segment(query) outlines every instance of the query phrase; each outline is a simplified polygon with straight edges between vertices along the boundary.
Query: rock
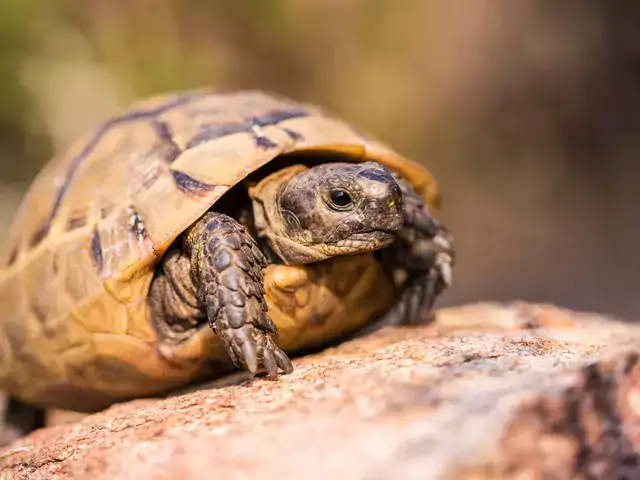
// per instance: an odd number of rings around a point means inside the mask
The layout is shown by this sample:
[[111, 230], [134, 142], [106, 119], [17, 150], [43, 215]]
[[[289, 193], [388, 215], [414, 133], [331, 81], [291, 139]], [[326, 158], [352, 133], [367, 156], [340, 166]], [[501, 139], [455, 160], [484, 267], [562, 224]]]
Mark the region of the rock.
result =
[[546, 305], [518, 304], [479, 304], [439, 310], [436, 323], [426, 326], [384, 329], [365, 338], [355, 339], [320, 353], [295, 360], [295, 372], [274, 382], [263, 378], [243, 382], [244, 372], [197, 390], [160, 400], [148, 399], [121, 404], [73, 423], [46, 428], [8, 445], [0, 462], [1, 478], [22, 479], [91, 478], [127, 480], [273, 478], [344, 478], [355, 479], [428, 478], [497, 479], [639, 478], [640, 426], [640, 364], [637, 349], [640, 327], [603, 316], [572, 312]]

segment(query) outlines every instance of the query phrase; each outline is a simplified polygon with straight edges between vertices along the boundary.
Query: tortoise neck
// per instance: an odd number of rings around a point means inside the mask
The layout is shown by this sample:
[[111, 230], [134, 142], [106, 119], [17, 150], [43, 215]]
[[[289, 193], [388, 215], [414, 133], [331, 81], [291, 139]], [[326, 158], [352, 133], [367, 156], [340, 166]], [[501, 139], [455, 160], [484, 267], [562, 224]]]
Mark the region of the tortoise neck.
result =
[[267, 239], [272, 250], [287, 264], [302, 263], [296, 255], [292, 255], [290, 245], [291, 241], [288, 237], [285, 230], [286, 223], [281, 209], [278, 202], [279, 193], [291, 179], [309, 168], [303, 165], [294, 165], [281, 169], [267, 176], [255, 185], [249, 188], [249, 194], [251, 198], [254, 217], [254, 223], [258, 236]]

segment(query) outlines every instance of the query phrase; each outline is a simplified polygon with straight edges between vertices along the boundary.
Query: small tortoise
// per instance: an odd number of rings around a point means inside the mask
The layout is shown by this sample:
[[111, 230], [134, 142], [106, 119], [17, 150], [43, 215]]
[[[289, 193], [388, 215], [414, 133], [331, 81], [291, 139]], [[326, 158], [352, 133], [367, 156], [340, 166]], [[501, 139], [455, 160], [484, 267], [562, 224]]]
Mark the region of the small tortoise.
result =
[[437, 296], [450, 285], [454, 251], [450, 234], [433, 216], [439, 196], [435, 181], [427, 170], [316, 107], [255, 91], [218, 93], [201, 90], [161, 96], [137, 104], [123, 114], [108, 121], [53, 160], [39, 174], [18, 211], [0, 260], [0, 387], [10, 395], [9, 419], [28, 431], [45, 407], [91, 412], [125, 399], [158, 394], [238, 368], [266, 372], [272, 377], [294, 370], [287, 354], [316, 349], [374, 325], [414, 323], [429, 313]]

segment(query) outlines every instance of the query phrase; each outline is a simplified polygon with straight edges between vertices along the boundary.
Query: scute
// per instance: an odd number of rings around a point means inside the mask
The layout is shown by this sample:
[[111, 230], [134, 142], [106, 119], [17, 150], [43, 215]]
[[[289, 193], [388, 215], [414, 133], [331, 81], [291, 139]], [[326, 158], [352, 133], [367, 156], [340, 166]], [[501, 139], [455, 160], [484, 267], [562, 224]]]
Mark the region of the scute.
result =
[[[208, 335], [206, 347], [201, 341], [205, 334], [185, 347], [185, 355], [192, 353], [195, 360], [189, 364], [169, 360], [147, 321], [146, 297], [156, 264], [173, 240], [210, 208], [227, 191], [251, 173], [285, 153], [304, 152], [311, 154], [339, 154], [353, 161], [377, 160], [403, 173], [430, 204], [436, 205], [438, 194], [435, 181], [426, 169], [399, 156], [395, 151], [317, 108], [257, 91], [222, 93], [199, 90], [155, 97], [135, 104], [121, 115], [105, 122], [52, 160], [37, 177], [17, 213], [0, 258], [0, 334], [2, 350], [0, 357], [0, 386], [29, 401], [82, 409], [84, 401], [73, 402], [75, 392], [99, 391], [95, 398], [111, 400], [160, 391], [199, 375], [202, 369], [202, 354], [227, 365], [219, 347]], [[379, 285], [350, 286], [357, 291], [336, 295], [334, 291], [301, 289], [297, 299], [285, 298], [274, 282], [270, 291], [276, 308], [295, 301], [295, 310], [274, 312], [286, 326], [281, 341], [291, 346], [312, 344], [326, 337], [324, 324], [303, 334], [290, 320], [297, 315], [308, 322], [314, 303], [346, 305], [357, 310], [357, 304]], [[349, 311], [342, 309], [320, 313], [340, 333], [340, 319]], [[308, 270], [301, 277], [308, 285], [313, 274], [327, 281], [332, 272]], [[117, 368], [104, 368], [105, 358], [118, 359]], [[371, 267], [371, 258], [361, 265], [362, 273]], [[112, 375], [124, 377], [114, 385]], [[346, 263], [337, 269], [354, 270]]]

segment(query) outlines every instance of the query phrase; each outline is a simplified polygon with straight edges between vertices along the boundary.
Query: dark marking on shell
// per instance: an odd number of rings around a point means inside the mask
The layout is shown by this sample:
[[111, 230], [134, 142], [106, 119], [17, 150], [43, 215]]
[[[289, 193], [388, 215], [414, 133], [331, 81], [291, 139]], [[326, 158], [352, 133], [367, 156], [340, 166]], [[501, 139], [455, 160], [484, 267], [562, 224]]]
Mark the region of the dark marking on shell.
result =
[[87, 216], [86, 212], [80, 211], [74, 211], [68, 220], [66, 227], [68, 232], [82, 227], [87, 224]]
[[148, 232], [139, 212], [135, 209], [134, 205], [129, 207], [130, 212], [129, 227], [137, 237], [138, 241], [142, 241], [148, 238]]
[[100, 272], [102, 271], [103, 267], [103, 262], [104, 262], [101, 242], [100, 235], [97, 229], [94, 230], [91, 242], [91, 255], [94, 262]]
[[167, 122], [156, 119], [151, 120], [151, 125], [155, 133], [160, 139], [162, 142], [167, 143], [173, 144], [175, 145], [169, 124]]
[[39, 303], [37, 299], [31, 301], [31, 311], [34, 316], [40, 324], [44, 324], [46, 322], [47, 316], [47, 312], [42, 307]]
[[198, 132], [187, 144], [187, 149], [195, 147], [205, 142], [242, 132], [247, 132], [251, 130], [250, 126], [245, 123], [231, 123], [229, 124], [214, 124], [201, 127]]
[[50, 227], [51, 220], [47, 219], [44, 224], [39, 227], [32, 236], [30, 240], [30, 245], [32, 248], [38, 245], [46, 236], [49, 231]]
[[259, 133], [259, 128], [270, 126], [277, 126], [280, 122], [291, 119], [305, 117], [309, 115], [308, 110], [296, 107], [292, 108], [275, 110], [257, 116], [247, 117], [244, 121], [231, 123], [204, 125], [199, 131], [187, 144], [187, 148], [192, 148], [202, 143], [224, 137], [230, 135], [244, 132], [253, 134], [257, 145], [262, 148], [272, 148], [276, 146], [272, 141]]
[[265, 136], [255, 135], [255, 139], [257, 146], [263, 149], [267, 150], [271, 148], [276, 148], [278, 145], [270, 140], [269, 138]]
[[304, 136], [298, 132], [289, 129], [283, 128], [282, 130], [294, 141], [298, 142], [304, 140]]
[[295, 118], [305, 117], [309, 115], [309, 111], [305, 109], [297, 107], [293, 108], [274, 110], [261, 115], [257, 116], [251, 118], [253, 124], [262, 127], [276, 125], [283, 121]]
[[19, 252], [18, 248], [16, 247], [14, 247], [11, 251], [9, 255], [7, 266], [12, 266], [16, 262]]
[[93, 151], [103, 137], [114, 127], [123, 124], [143, 119], [151, 119], [188, 103], [210, 93], [208, 92], [188, 92], [183, 94], [177, 95], [170, 101], [158, 107], [150, 109], [146, 109], [134, 110], [109, 120], [99, 127], [85, 146], [71, 161], [66, 173], [64, 180], [55, 195], [52, 208], [47, 219], [32, 240], [32, 245], [39, 243], [47, 234], [50, 230], [51, 224], [57, 213], [64, 197], [79, 168], [83, 162]]
[[184, 173], [176, 170], [171, 170], [175, 184], [180, 191], [194, 197], [200, 197], [214, 189], [216, 186], [203, 183]]
[[173, 137], [170, 125], [166, 122], [156, 119], [152, 119], [151, 125], [156, 135], [161, 141], [160, 153], [163, 161], [168, 164], [171, 164], [182, 152], [181, 148], [176, 143]]

